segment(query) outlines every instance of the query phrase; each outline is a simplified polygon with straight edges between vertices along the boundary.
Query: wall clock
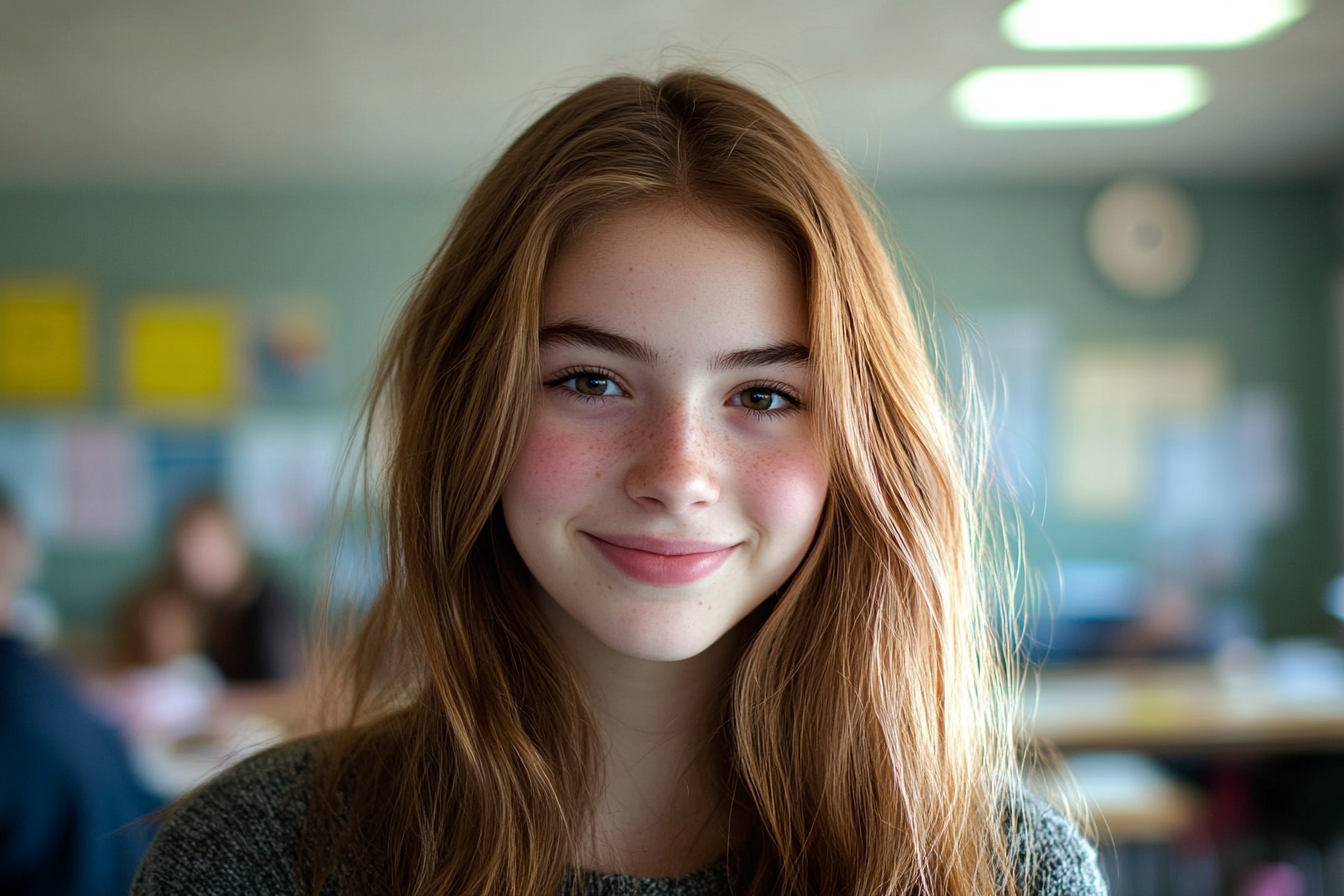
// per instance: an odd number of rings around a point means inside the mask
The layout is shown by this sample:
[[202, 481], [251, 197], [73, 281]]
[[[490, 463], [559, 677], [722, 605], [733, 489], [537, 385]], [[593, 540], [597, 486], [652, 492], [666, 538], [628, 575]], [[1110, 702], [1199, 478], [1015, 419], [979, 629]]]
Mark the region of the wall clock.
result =
[[1160, 302], [1177, 294], [1189, 282], [1198, 264], [1201, 246], [1199, 222], [1194, 208], [1182, 192], [1172, 185], [1156, 179], [1136, 177], [1115, 182], [1100, 193], [1089, 210], [1087, 225], [1087, 243], [1092, 260], [1101, 276], [1126, 295], [1143, 301]]

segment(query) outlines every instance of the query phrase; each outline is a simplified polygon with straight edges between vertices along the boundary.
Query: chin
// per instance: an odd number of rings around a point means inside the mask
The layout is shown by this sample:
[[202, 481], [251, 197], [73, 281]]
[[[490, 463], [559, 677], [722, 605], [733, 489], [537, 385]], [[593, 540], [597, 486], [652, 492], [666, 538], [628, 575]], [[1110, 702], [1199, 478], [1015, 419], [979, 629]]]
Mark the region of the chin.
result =
[[691, 659], [701, 654], [712, 645], [713, 641], [707, 643], [702, 641], [690, 642], [671, 640], [650, 640], [631, 643], [612, 643], [607, 645], [612, 649], [630, 658], [652, 662], [672, 663]]
[[654, 662], [677, 662], [691, 659], [705, 652], [732, 630], [733, 626], [706, 628], [702, 621], [698, 624], [670, 618], [652, 626], [636, 624], [623, 627], [612, 627], [593, 633], [609, 650], [630, 658]]

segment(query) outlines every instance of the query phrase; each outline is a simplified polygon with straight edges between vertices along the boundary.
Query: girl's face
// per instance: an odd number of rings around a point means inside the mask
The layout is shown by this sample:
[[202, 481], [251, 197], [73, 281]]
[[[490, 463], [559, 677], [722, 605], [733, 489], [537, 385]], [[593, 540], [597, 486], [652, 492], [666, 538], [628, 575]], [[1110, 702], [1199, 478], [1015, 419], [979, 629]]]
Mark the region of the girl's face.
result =
[[203, 511], [195, 514], [182, 523], [175, 545], [178, 563], [189, 587], [205, 597], [219, 597], [226, 594], [243, 579], [248, 567], [248, 551], [227, 519], [212, 511]]
[[794, 265], [763, 233], [742, 224], [715, 223], [669, 203], [622, 211], [578, 234], [557, 257], [545, 285], [540, 339], [541, 389], [518, 460], [503, 493], [503, 511], [513, 541], [534, 577], [543, 610], [564, 632], [630, 657], [668, 661], [694, 657], [718, 640], [789, 578], [813, 540], [827, 491], [827, 476], [812, 435], [807, 408], [811, 392], [803, 285]]

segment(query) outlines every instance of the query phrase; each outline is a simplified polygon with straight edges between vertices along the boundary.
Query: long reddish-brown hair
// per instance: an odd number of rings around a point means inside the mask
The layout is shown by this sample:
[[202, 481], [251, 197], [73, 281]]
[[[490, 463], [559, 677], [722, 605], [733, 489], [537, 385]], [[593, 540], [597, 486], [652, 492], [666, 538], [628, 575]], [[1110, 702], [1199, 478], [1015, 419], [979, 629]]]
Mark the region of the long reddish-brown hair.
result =
[[344, 867], [376, 867], [394, 893], [554, 895], [580, 851], [598, 782], [596, 734], [582, 688], [529, 596], [529, 576], [503, 525], [499, 500], [527, 426], [537, 384], [540, 299], [549, 266], [573, 229], [621, 206], [680, 201], [758, 225], [796, 262], [806, 287], [813, 373], [812, 419], [830, 474], [828, 499], [813, 547], [746, 643], [725, 696], [721, 734], [728, 794], [755, 822], [745, 891], [759, 894], [918, 893], [966, 896], [1013, 888], [1004, 813], [1014, 761], [1005, 659], [984, 570], [974, 475], [930, 358], [927, 334], [900, 283], [866, 202], [834, 161], [785, 114], [753, 91], [709, 73], [679, 71], [656, 80], [616, 76], [582, 88], [549, 110], [508, 148], [470, 196], [410, 297], [381, 357], [366, 413], [377, 462], [372, 487], [382, 514], [387, 580], [356, 634], [348, 663], [347, 720], [321, 740], [311, 833], [319, 879]]

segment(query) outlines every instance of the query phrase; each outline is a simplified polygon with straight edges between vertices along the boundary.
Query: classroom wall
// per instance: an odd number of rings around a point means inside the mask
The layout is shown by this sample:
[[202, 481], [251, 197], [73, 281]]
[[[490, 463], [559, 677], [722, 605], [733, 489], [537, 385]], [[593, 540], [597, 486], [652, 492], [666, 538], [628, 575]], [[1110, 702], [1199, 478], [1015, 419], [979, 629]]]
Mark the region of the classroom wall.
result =
[[[1058, 321], [1064, 345], [1076, 340], [1192, 337], [1212, 340], [1225, 349], [1235, 383], [1269, 385], [1285, 394], [1295, 421], [1300, 500], [1297, 512], [1265, 536], [1251, 591], [1269, 635], [1320, 632], [1327, 622], [1319, 609], [1321, 591], [1339, 567], [1339, 420], [1329, 296], [1344, 248], [1338, 181], [1187, 185], [1204, 224], [1204, 261], [1185, 293], [1159, 308], [1123, 300], [1091, 271], [1084, 251], [1082, 221], [1099, 185], [894, 185], [879, 190], [918, 283], [936, 302], [977, 313], [1040, 308]], [[276, 293], [300, 291], [322, 296], [331, 306], [331, 351], [337, 362], [332, 390], [316, 405], [340, 412], [354, 405], [388, 319], [462, 200], [459, 189], [366, 188], [357, 189], [141, 190], [0, 190], [0, 277], [57, 272], [86, 276], [96, 288], [100, 322], [99, 385], [92, 407], [116, 414], [116, 313], [129, 296], [146, 291], [227, 291], [248, 303], [263, 303]], [[41, 584], [75, 628], [101, 625], [116, 594], [157, 551], [153, 539], [111, 550], [50, 546]], [[1139, 549], [1134, 524], [1090, 522], [1046, 509], [1042, 524], [1059, 554], [1128, 557]], [[275, 558], [315, 588], [319, 552], [307, 551]], [[0, 415], [12, 420], [33, 412], [3, 406]], [[300, 413], [310, 408], [277, 407], [276, 411]]]
[[[278, 296], [312, 294], [327, 306], [332, 368], [329, 387], [319, 399], [302, 402], [245, 401], [239, 415], [266, 413], [282, 417], [347, 416], [359, 400], [380, 338], [410, 283], [429, 257], [461, 200], [451, 189], [372, 188], [331, 190], [0, 190], [0, 277], [75, 273], [95, 287], [98, 309], [97, 375], [94, 395], [86, 408], [53, 411], [0, 406], [0, 418], [10, 420], [121, 412], [118, 313], [132, 297], [144, 293], [221, 292], [236, 298], [246, 311], [260, 311]], [[152, 530], [131, 542], [102, 547], [47, 545], [39, 588], [58, 604], [67, 626], [78, 630], [102, 626], [113, 601], [160, 553], [158, 533]], [[308, 595], [322, 585], [325, 550], [320, 538], [304, 548], [270, 555]]]
[[[1296, 182], [1184, 184], [1204, 230], [1202, 260], [1189, 285], [1173, 299], [1156, 305], [1126, 298], [1102, 280], [1087, 259], [1084, 224], [1089, 206], [1104, 184], [899, 187], [882, 192], [915, 278], [937, 304], [948, 304], [971, 315], [1036, 308], [1058, 325], [1061, 352], [1078, 342], [1200, 340], [1214, 343], [1227, 358], [1232, 389], [1260, 389], [1282, 396], [1292, 424], [1292, 459], [1297, 476], [1295, 511], [1263, 534], [1246, 589], [1268, 636], [1320, 633], [1330, 624], [1320, 605], [1327, 582], [1340, 571], [1340, 416], [1331, 286], [1342, 257], [1339, 188], [1334, 180]], [[1069, 557], [1136, 561], [1143, 547], [1139, 520], [1099, 522], [1075, 516], [1051, 496], [1048, 471], [1043, 506], [1034, 508], [1051, 550], [1036, 554], [1038, 564]]]

